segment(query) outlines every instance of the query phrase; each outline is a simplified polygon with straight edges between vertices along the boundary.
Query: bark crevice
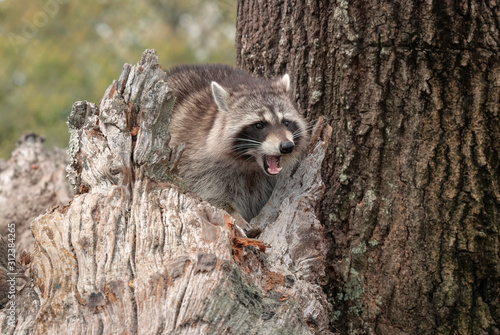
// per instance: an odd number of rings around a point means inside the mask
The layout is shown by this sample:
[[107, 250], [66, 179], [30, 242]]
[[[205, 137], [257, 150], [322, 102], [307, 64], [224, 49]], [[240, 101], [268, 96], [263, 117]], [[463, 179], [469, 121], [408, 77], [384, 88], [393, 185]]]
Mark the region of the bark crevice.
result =
[[328, 242], [327, 283], [324, 288], [333, 306], [331, 318], [331, 332], [362, 334], [500, 333], [499, 301], [494, 294], [482, 297], [480, 288], [486, 280], [493, 288], [500, 277], [498, 248], [500, 244], [499, 233], [500, 196], [499, 142], [500, 125], [498, 109], [500, 99], [499, 16], [490, 2], [477, 2], [407, 1], [391, 3], [368, 2], [299, 2], [290, 9], [287, 2], [274, 4], [281, 16], [281, 31], [287, 33], [286, 49], [265, 49], [257, 41], [282, 38], [259, 28], [251, 18], [267, 18], [267, 13], [252, 5], [255, 0], [244, 0], [239, 3], [237, 34], [237, 63], [246, 70], [273, 76], [282, 68], [275, 65], [284, 63], [293, 83], [298, 105], [309, 119], [324, 115], [334, 130], [322, 169], [325, 191], [318, 209]]

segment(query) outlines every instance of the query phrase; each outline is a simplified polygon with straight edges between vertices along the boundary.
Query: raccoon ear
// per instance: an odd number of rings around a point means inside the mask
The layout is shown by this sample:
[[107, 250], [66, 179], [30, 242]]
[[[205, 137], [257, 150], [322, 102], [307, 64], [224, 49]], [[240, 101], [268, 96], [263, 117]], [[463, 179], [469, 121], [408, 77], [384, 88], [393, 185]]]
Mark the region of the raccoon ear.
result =
[[288, 74], [284, 74], [278, 81], [278, 85], [286, 91], [284, 92], [288, 92], [290, 89], [290, 78]]
[[211, 84], [212, 93], [215, 101], [220, 111], [227, 111], [227, 101], [229, 97], [229, 93], [215, 81], [212, 81]]

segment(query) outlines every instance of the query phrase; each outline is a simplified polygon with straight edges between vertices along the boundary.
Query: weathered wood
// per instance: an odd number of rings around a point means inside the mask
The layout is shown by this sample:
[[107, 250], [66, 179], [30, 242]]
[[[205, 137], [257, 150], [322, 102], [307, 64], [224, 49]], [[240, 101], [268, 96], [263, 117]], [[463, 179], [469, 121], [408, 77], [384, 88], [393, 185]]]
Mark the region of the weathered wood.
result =
[[0, 235], [6, 237], [8, 225], [12, 223], [16, 226], [16, 254], [20, 255], [22, 251], [31, 252], [33, 248], [33, 239], [29, 227], [30, 222], [37, 216], [44, 213], [48, 208], [65, 204], [74, 196], [69, 184], [66, 179], [66, 173], [65, 169], [68, 162], [66, 153], [63, 149], [55, 148], [49, 151], [43, 148], [43, 138], [34, 134], [28, 134], [21, 137], [18, 141], [15, 149], [8, 160], [0, 160]]
[[[27, 134], [20, 138], [15, 149], [8, 160], [0, 160], [0, 235], [5, 238], [0, 238], [0, 310], [0, 323], [3, 329], [1, 333], [11, 333], [14, 329], [6, 324], [6, 316], [11, 314], [10, 295], [14, 292], [18, 293], [15, 299], [16, 313], [18, 324], [23, 324], [23, 328], [29, 329], [40, 306], [40, 299], [30, 287], [29, 271], [25, 264], [30, 258], [29, 254], [33, 249], [33, 238], [30, 228], [30, 222], [36, 217], [52, 207], [67, 204], [73, 195], [70, 185], [67, 181], [65, 168], [68, 161], [66, 152], [62, 149], [47, 150], [43, 148], [43, 138], [34, 134]], [[14, 249], [18, 264], [8, 263], [8, 257], [14, 255]], [[16, 285], [11, 285], [14, 278]], [[16, 233], [11, 233], [13, 227]], [[15, 244], [15, 248], [8, 246]]]
[[[75, 104], [68, 122], [71, 134], [69, 175], [71, 183], [79, 193], [68, 206], [56, 209], [34, 220], [31, 225], [35, 241], [35, 250], [32, 255], [31, 270], [35, 294], [39, 301], [36, 315], [11, 330], [0, 312], [1, 333], [74, 334], [151, 334], [328, 334], [328, 303], [319, 283], [324, 280], [325, 242], [322, 229], [315, 215], [315, 208], [324, 188], [319, 172], [332, 129], [318, 123], [318, 135], [314, 138], [307, 156], [291, 176], [283, 178], [261, 216], [251, 222], [261, 228], [260, 242], [236, 236], [231, 217], [171, 182], [178, 179], [169, 172], [178, 152], [169, 152], [167, 132], [171, 108], [174, 101], [167, 84], [168, 79], [159, 66], [156, 53], [148, 49], [136, 66], [125, 65], [121, 77], [108, 88], [99, 106], [84, 101]], [[19, 303], [19, 310], [26, 307]]]

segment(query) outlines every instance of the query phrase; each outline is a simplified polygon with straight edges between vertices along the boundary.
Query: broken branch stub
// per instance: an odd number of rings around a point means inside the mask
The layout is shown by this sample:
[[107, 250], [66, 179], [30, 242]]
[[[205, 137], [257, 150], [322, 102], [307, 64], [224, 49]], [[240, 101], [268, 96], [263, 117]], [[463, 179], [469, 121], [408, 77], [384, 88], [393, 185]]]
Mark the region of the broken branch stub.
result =
[[166, 178], [166, 164], [170, 155], [168, 130], [171, 110], [175, 100], [166, 84], [166, 74], [161, 69], [155, 52], [147, 50], [136, 67], [125, 63], [121, 77], [107, 89], [98, 108], [94, 103], [82, 102], [75, 103], [68, 121], [70, 136], [69, 150], [71, 163], [68, 167], [68, 175], [71, 183], [76, 190], [89, 188], [96, 192], [107, 189], [113, 185], [121, 185], [127, 188], [131, 188], [135, 174], [146, 173], [151, 179], [160, 181]]
[[[69, 205], [39, 217], [31, 223], [35, 242], [31, 273], [40, 303], [36, 316], [16, 326], [15, 332], [86, 334], [90, 333], [237, 334], [328, 334], [328, 304], [320, 285], [324, 275], [325, 248], [322, 228], [315, 216], [315, 206], [323, 191], [320, 169], [331, 129], [322, 124], [318, 125], [320, 135], [315, 138], [307, 156], [292, 174], [282, 179], [262, 213], [251, 222], [262, 229], [259, 243], [251, 243], [235, 237], [230, 225], [224, 224], [228, 214], [176, 186], [169, 170], [179, 152], [171, 153], [168, 147], [168, 126], [174, 99], [168, 87], [168, 79], [159, 66], [156, 52], [148, 49], [136, 66], [125, 65], [122, 75], [107, 90], [99, 106], [85, 102], [75, 103], [68, 122], [71, 134], [68, 173], [71, 183], [79, 193]], [[234, 258], [234, 248], [238, 248], [238, 258]]]

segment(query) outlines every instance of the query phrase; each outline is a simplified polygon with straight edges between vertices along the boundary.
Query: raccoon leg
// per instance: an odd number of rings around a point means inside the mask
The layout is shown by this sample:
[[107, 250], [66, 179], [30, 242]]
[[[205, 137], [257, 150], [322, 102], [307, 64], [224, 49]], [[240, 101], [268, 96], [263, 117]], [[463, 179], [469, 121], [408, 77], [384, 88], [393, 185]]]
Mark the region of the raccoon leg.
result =
[[245, 231], [251, 228], [250, 224], [235, 210], [233, 208], [229, 209], [225, 209], [231, 216], [234, 220], [235, 225], [237, 226], [237, 231], [242, 234], [242, 237], [247, 237], [245, 233]]
[[242, 237], [249, 238], [253, 239], [258, 237], [262, 232], [263, 231], [259, 228], [254, 228], [236, 211], [234, 211], [234, 213], [230, 215], [233, 217], [235, 224], [235, 231]]

